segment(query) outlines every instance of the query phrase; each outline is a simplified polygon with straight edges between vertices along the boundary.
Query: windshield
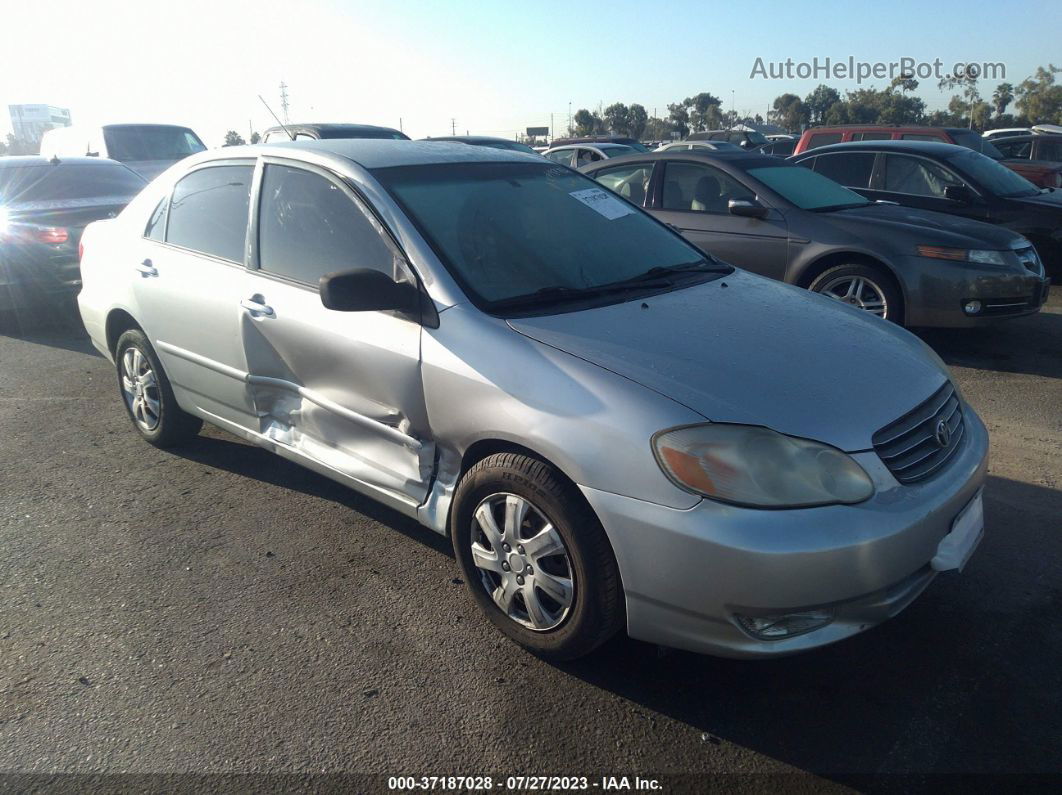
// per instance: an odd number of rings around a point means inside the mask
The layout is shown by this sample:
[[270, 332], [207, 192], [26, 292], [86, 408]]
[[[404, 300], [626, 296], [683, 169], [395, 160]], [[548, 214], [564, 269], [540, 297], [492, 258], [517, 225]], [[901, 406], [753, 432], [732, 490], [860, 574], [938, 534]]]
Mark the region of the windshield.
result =
[[631, 146], [616, 144], [611, 144], [609, 145], [598, 145], [601, 151], [606, 157], [611, 158], [634, 153], [640, 151]]
[[963, 151], [947, 159], [950, 164], [978, 185], [995, 195], [1008, 198], [1031, 196], [1039, 193], [1039, 189], [1032, 183], [1017, 173], [986, 156], [973, 151]]
[[139, 192], [147, 183], [142, 177], [124, 166], [103, 163], [98, 165], [58, 165], [46, 164], [0, 168], [0, 203], [45, 202], [50, 201], [63, 202], [93, 198], [115, 198], [124, 202]]
[[646, 146], [639, 142], [629, 142], [624, 145], [637, 152], [648, 152], [650, 151]]
[[348, 139], [352, 138], [361, 139], [410, 140], [403, 132], [383, 128], [379, 129], [360, 128], [358, 129], [323, 129], [318, 131], [319, 139]]
[[977, 152], [979, 152], [995, 160], [1003, 159], [1003, 156], [996, 146], [979, 134], [973, 131], [957, 130], [951, 130], [949, 134], [956, 144], [963, 146]]
[[105, 128], [104, 133], [108, 156], [112, 159], [124, 162], [149, 161], [176, 161], [206, 149], [194, 132], [184, 127], [152, 125], [131, 125]]
[[754, 131], [748, 131], [746, 134], [749, 141], [754, 145], [760, 145], [768, 142], [768, 139], [761, 133]]
[[486, 147], [532, 154], [538, 154], [530, 147], [521, 143], [513, 141], [486, 141], [482, 142], [473, 142], [475, 145], [486, 146]]
[[772, 166], [749, 169], [747, 173], [796, 206], [805, 210], [820, 210], [871, 204], [868, 200], [822, 175], [799, 166]]
[[641, 211], [581, 174], [547, 163], [456, 163], [425, 166], [405, 166], [375, 170], [375, 175], [407, 213], [466, 292], [487, 310], [494, 303], [554, 288], [577, 291], [632, 279], [654, 268], [692, 267], [705, 261], [705, 255]]

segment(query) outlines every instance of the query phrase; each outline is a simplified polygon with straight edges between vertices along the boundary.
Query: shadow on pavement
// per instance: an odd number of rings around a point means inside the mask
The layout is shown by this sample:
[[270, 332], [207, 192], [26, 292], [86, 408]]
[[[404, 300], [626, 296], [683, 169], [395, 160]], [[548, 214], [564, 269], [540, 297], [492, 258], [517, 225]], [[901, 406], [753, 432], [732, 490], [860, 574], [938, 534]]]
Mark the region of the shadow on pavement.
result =
[[1062, 734], [1062, 682], [1057, 665], [1062, 656], [1062, 576], [1058, 517], [1062, 515], [1062, 491], [991, 477], [986, 488], [987, 536], [963, 574], [940, 575], [923, 596], [898, 617], [866, 633], [814, 653], [766, 661], [729, 660], [656, 649], [621, 636], [590, 657], [560, 668], [643, 707], [635, 718], [652, 723], [658, 712], [700, 729], [707, 754], [723, 739], [807, 771], [863, 789], [908, 789], [919, 775], [948, 773], [1062, 773], [1058, 742]]
[[[997, 371], [1062, 378], [1062, 314], [1045, 310], [1033, 316], [1001, 321], [993, 326], [965, 329], [921, 329], [916, 332], [948, 365]], [[1054, 297], [1050, 305], [1057, 306], [1060, 300]]]
[[84, 327], [74, 297], [35, 305], [31, 307], [18, 306], [14, 309], [0, 313], [0, 335], [58, 348], [95, 356], [100, 355], [90, 342]]

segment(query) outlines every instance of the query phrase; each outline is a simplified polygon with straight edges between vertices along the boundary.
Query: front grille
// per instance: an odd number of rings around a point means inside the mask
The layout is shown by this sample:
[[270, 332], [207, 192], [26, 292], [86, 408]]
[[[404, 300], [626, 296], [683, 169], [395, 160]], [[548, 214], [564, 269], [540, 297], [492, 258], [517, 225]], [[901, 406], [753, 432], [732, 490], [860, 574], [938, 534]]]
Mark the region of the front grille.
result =
[[912, 411], [875, 433], [872, 440], [876, 452], [899, 482], [907, 484], [929, 477], [941, 469], [958, 449], [964, 434], [964, 422], [959, 400], [951, 384], [947, 383], [930, 398]]
[[1044, 273], [1043, 265], [1034, 247], [1032, 245], [1014, 250], [1016, 254], [1025, 268], [1036, 275], [1042, 276]]

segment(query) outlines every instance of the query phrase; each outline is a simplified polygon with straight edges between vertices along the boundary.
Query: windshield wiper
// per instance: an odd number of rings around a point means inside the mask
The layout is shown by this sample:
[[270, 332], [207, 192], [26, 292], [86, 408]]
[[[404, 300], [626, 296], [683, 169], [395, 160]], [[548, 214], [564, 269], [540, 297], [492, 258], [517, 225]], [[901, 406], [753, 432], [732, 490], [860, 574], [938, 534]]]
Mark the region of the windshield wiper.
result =
[[652, 280], [639, 281], [635, 282], [627, 281], [581, 288], [556, 285], [545, 287], [528, 294], [519, 295], [490, 302], [489, 309], [498, 310], [524, 308], [595, 297], [611, 294], [640, 290], [673, 287], [673, 282], [655, 276]]
[[847, 209], [865, 207], [871, 205], [872, 203], [868, 201], [856, 203], [846, 203], [822, 206], [810, 209], [813, 212], [829, 212]]
[[708, 273], [729, 274], [733, 271], [733, 267], [713, 258], [711, 261], [716, 264], [711, 264], [706, 260], [701, 260], [668, 266], [654, 266], [644, 273], [625, 280], [619, 284], [633, 283], [660, 278], [664, 278], [673, 274], [696, 273]]

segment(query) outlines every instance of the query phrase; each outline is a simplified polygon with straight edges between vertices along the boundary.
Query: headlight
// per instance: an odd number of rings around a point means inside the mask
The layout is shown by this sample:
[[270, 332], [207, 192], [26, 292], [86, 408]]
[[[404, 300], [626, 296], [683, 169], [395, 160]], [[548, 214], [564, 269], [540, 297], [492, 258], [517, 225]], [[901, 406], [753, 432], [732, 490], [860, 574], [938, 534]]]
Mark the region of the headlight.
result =
[[784, 435], [763, 427], [715, 423], [666, 430], [653, 437], [654, 452], [663, 471], [679, 487], [710, 498], [746, 506], [769, 508], [790, 508], [834, 504], [854, 504], [869, 498], [873, 492], [872, 482], [863, 469], [848, 455], [828, 445]]
[[967, 261], [977, 263], [1003, 266], [1007, 264], [1004, 258], [1004, 252], [993, 250], [973, 250], [924, 245], [917, 246], [917, 251], [920, 256], [931, 258], [955, 261]]

